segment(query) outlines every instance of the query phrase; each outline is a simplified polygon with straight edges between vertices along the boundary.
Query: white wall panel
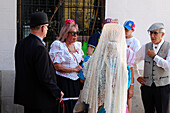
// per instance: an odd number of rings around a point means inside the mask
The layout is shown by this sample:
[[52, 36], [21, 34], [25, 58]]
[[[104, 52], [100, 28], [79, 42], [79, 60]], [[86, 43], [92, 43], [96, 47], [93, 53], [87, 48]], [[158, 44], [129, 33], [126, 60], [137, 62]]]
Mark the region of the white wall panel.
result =
[[110, 17], [113, 18], [118, 18], [121, 25], [122, 24], [126, 21], [126, 20], [133, 19], [136, 25], [136, 29], [134, 33], [134, 36], [140, 40], [141, 44], [143, 44], [150, 41], [150, 38], [147, 32], [147, 30], [151, 24], [155, 23], [156, 22], [160, 22], [164, 23], [166, 31], [165, 41], [166, 40], [170, 42], [170, 32], [167, 31], [170, 31], [170, 20], [169, 22], [170, 16], [170, 1], [166, 0], [106, 0], [106, 18]]
[[14, 49], [16, 42], [17, 38], [16, 36], [17, 30], [16, 26], [17, 22], [17, 11], [16, 13], [17, 5], [17, 0], [4, 0], [0, 2], [0, 35], [1, 33], [0, 40], [0, 70], [14, 70]]

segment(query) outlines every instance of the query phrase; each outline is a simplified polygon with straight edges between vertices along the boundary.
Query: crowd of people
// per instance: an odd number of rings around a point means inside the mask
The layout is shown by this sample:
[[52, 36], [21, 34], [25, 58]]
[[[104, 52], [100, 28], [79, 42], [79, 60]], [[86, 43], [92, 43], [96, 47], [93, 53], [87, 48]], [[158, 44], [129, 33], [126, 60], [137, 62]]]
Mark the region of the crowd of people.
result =
[[[132, 109], [132, 98], [134, 94], [134, 77], [141, 85], [141, 95], [144, 107], [145, 113], [168, 113], [170, 89], [170, 43], [164, 40], [165, 32], [164, 23], [154, 23], [149, 27], [148, 32], [150, 36], [151, 42], [145, 44], [141, 47], [138, 39], [133, 36], [133, 32], [135, 31], [135, 23], [131, 20], [126, 21], [124, 25], [120, 25], [117, 19], [106, 18], [102, 25], [102, 29], [90, 37], [87, 47], [87, 53], [84, 53], [82, 49], [82, 43], [77, 41], [78, 31], [79, 31], [78, 24], [72, 19], [66, 19], [64, 24], [60, 31], [59, 37], [51, 44], [49, 53], [43, 40], [46, 36], [49, 23], [47, 14], [43, 12], [36, 12], [30, 15], [30, 28], [31, 32], [29, 36], [21, 40], [16, 44], [15, 53], [15, 64], [16, 72], [14, 96], [14, 103], [19, 104], [24, 106], [24, 113], [131, 113]], [[143, 60], [144, 62], [144, 74], [140, 75], [136, 64]], [[85, 58], [82, 57], [86, 54]]]

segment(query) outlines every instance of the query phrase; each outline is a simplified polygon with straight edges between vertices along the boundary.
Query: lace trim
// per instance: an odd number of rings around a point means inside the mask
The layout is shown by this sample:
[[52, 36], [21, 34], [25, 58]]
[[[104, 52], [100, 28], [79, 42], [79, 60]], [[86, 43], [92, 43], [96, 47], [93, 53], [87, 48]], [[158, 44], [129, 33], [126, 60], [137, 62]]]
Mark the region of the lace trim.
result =
[[104, 103], [104, 107], [107, 113], [125, 113], [126, 109], [127, 91], [128, 76], [126, 58], [126, 45], [124, 32], [125, 32], [123, 27], [117, 24], [106, 24], [103, 29], [101, 37], [98, 45], [94, 53], [90, 59], [85, 63], [84, 64], [83, 73], [86, 79], [85, 82], [81, 95], [81, 102], [85, 102], [85, 103], [89, 104], [89, 113], [97, 113], [99, 106], [103, 105]]

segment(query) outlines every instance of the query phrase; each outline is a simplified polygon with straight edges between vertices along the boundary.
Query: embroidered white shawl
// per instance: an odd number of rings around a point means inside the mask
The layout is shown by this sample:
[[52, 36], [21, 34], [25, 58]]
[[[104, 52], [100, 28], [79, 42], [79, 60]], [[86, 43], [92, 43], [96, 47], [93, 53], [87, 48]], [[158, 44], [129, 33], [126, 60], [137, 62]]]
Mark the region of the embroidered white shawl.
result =
[[86, 79], [85, 82], [81, 95], [81, 102], [85, 102], [85, 103], [89, 104], [89, 113], [97, 113], [99, 107], [103, 105], [106, 111], [106, 113], [125, 113], [126, 111], [127, 92], [128, 78], [127, 66], [126, 57], [126, 51], [125, 32], [123, 26], [122, 26], [118, 24], [110, 23], [104, 25], [99, 43], [94, 53], [88, 61], [84, 64], [83, 73]]

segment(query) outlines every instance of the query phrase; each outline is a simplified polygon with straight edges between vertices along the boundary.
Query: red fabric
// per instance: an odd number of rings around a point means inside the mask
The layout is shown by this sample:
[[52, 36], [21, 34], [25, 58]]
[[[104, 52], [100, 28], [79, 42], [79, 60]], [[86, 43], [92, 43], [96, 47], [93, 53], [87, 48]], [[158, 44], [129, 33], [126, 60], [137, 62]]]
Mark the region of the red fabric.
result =
[[63, 101], [59, 102], [58, 100], [58, 108], [56, 109], [58, 109], [57, 113], [65, 113], [65, 109], [64, 102]]
[[61, 113], [65, 113], [65, 109], [64, 102], [62, 100], [61, 102], [60, 105], [61, 103], [61, 108], [63, 112]]

